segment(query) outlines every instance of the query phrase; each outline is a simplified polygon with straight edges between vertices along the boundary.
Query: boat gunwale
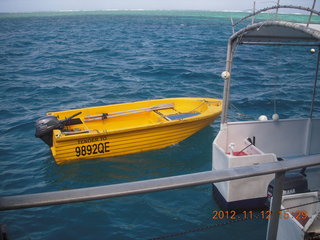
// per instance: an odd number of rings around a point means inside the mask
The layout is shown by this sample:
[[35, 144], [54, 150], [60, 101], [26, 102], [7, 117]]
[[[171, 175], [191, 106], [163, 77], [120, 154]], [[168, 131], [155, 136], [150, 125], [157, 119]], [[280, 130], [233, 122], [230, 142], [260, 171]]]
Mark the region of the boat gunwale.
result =
[[[190, 122], [194, 122], [203, 121], [211, 118], [215, 119], [221, 114], [222, 110], [222, 100], [214, 98], [194, 98], [183, 97], [179, 98], [166, 98], [165, 100], [181, 100], [200, 101], [198, 100], [206, 101], [210, 103], [213, 100], [218, 103], [217, 107], [217, 111], [212, 111], [208, 110], [199, 114], [199, 115], [181, 119], [172, 120], [164, 122], [157, 122], [150, 124], [144, 124], [139, 126], [135, 126], [131, 127], [112, 130], [102, 131], [98, 133], [94, 132], [90, 132], [81, 134], [67, 135], [63, 135], [60, 130], [54, 130], [53, 135], [55, 141], [60, 142], [73, 140], [77, 140], [87, 138], [111, 135], [126, 133], [130, 132], [147, 130], [153, 128], [158, 128], [189, 123]], [[53, 112], [47, 113], [54, 115], [60, 113], [64, 113], [72, 111], [79, 111], [85, 109], [99, 108], [104, 106], [99, 106], [95, 107], [91, 107], [79, 109], [74, 109], [65, 111], [57, 112]], [[136, 102], [131, 102], [132, 104], [136, 103], [147, 102], [145, 101], [140, 101]], [[155, 99], [151, 101], [163, 100], [164, 99]], [[121, 104], [114, 104], [112, 106], [121, 105]], [[112, 105], [105, 105], [106, 106], [110, 106]], [[123, 104], [127, 103], [122, 103]]]
[[127, 133], [143, 131], [151, 129], [154, 129], [168, 127], [175, 125], [182, 125], [193, 122], [195, 123], [197, 122], [201, 122], [207, 120], [211, 119], [209, 118], [215, 119], [221, 112], [221, 111], [211, 115], [207, 115], [203, 117], [195, 119], [195, 118], [191, 119], [181, 120], [174, 120], [169, 122], [158, 123], [151, 125], [143, 125], [139, 127], [135, 127], [109, 131], [97, 133], [91, 133], [83, 134], [65, 135], [60, 137], [56, 137], [55, 140], [58, 142], [69, 141], [74, 140], [78, 140], [87, 138], [91, 138], [103, 136], [108, 136]]
[[94, 109], [98, 109], [102, 107], [106, 107], [111, 106], [115, 107], [126, 104], [130, 104], [130, 105], [147, 102], [156, 102], [164, 100], [166, 101], [171, 100], [173, 101], [178, 100], [184, 100], [195, 101], [204, 100], [209, 102], [213, 102], [209, 100], [215, 100], [213, 101], [222, 104], [222, 99], [205, 97], [175, 97], [177, 98], [172, 98], [154, 99], [146, 100], [130, 102], [125, 102], [121, 103], [111, 104], [99, 106], [86, 107], [82, 108], [78, 108], [60, 111], [50, 112], [46, 113], [46, 115], [51, 116], [51, 115], [55, 116], [58, 114], [62, 113], [67, 113], [72, 111], [76, 112], [82, 110]]

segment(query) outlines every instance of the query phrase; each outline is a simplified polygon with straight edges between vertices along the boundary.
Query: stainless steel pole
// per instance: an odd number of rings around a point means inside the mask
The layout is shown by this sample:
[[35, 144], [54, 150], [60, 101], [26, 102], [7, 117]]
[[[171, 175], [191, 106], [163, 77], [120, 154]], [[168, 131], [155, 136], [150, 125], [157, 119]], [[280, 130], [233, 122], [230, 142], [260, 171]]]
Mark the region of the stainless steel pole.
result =
[[276, 240], [277, 236], [279, 220], [281, 204], [282, 199], [283, 187], [285, 172], [283, 171], [284, 172], [279, 172], [275, 174], [275, 186], [273, 190], [273, 196], [271, 208], [271, 217], [269, 220], [268, 225], [267, 236], [266, 240]]
[[286, 161], [267, 163], [263, 164], [218, 170], [195, 173], [169, 177], [132, 182], [85, 188], [67, 190], [52, 192], [37, 193], [13, 196], [0, 196], [0, 211], [53, 205], [87, 201], [111, 198], [146, 193], [161, 191], [180, 188], [189, 187], [212, 183], [232, 180], [281, 172], [313, 166], [320, 165], [320, 155], [311, 155], [308, 157], [304, 157], [293, 159]]
[[[313, 12], [310, 12], [309, 18], [307, 23], [307, 27], [308, 27], [311, 21], [311, 19]], [[316, 2], [316, 0], [314, 0], [312, 8], [312, 10], [314, 10]]]
[[280, 0], [277, 1], [276, 15], [278, 18], [278, 13], [280, 4]]
[[313, 112], [315, 99], [316, 94], [317, 82], [319, 69], [320, 59], [320, 47], [318, 47], [317, 61], [315, 75], [314, 80], [313, 93], [311, 106], [310, 113], [310, 118], [314, 117], [313, 116]]
[[254, 18], [255, 14], [254, 16], [256, 7], [256, 3], [254, 0], [253, 9], [253, 13], [252, 20], [252, 24], [254, 24], [255, 16]]

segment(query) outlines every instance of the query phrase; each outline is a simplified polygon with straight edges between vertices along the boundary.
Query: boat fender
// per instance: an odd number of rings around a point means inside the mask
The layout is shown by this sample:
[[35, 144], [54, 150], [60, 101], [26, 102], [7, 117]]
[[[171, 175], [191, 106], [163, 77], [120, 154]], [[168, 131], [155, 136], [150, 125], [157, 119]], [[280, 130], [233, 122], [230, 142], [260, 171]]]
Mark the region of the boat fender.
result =
[[266, 115], [262, 115], [257, 119], [260, 121], [267, 121], [268, 119]]
[[229, 71], [225, 71], [221, 73], [221, 77], [225, 80], [229, 79], [230, 77], [230, 72]]
[[272, 119], [275, 121], [279, 120], [279, 115], [276, 113], [275, 112], [272, 116]]

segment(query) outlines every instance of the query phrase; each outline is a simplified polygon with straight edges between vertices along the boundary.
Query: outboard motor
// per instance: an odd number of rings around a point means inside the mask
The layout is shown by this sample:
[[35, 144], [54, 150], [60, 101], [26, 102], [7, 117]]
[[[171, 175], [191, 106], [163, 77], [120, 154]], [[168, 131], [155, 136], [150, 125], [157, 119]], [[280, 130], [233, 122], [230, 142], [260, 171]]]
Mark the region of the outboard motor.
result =
[[41, 138], [49, 147], [52, 147], [53, 143], [53, 130], [56, 129], [62, 130], [67, 123], [73, 118], [78, 115], [82, 113], [80, 112], [79, 112], [63, 120], [58, 120], [57, 117], [53, 116], [49, 116], [43, 117], [37, 120], [35, 125], [36, 129], [35, 135], [37, 138]]
[[[283, 185], [283, 195], [287, 195], [292, 194], [309, 192], [308, 186], [308, 182], [305, 174], [301, 172], [299, 173], [293, 173], [285, 174], [285, 177]], [[271, 199], [273, 195], [273, 192], [275, 181], [276, 180], [272, 180], [268, 187], [266, 206], [270, 206]]]

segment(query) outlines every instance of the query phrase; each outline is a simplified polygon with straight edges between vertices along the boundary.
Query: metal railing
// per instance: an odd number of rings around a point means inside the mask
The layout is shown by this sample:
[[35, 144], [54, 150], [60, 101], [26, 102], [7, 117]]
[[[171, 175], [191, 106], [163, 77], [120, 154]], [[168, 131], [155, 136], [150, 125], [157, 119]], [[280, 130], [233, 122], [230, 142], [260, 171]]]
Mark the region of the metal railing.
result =
[[279, 1], [278, 4], [274, 6], [268, 7], [258, 10], [255, 9], [255, 5], [254, 5], [252, 13], [242, 18], [236, 22], [235, 21], [234, 23], [232, 19], [232, 29], [234, 34], [235, 30], [235, 26], [247, 19], [252, 18], [251, 24], [254, 24], [255, 18], [258, 15], [265, 12], [276, 9], [276, 15], [278, 14], [278, 10], [281, 9], [292, 9], [305, 11], [310, 13], [307, 23], [306, 23], [308, 27], [311, 22], [311, 19], [313, 14], [320, 16], [320, 12], [314, 9], [316, 0], [314, 0], [312, 8], [305, 7], [301, 6], [285, 5], [279, 5]]
[[275, 178], [275, 186], [271, 210], [274, 213], [273, 218], [269, 219], [267, 240], [276, 239], [279, 219], [279, 211], [282, 198], [283, 181], [283, 177], [286, 171], [320, 165], [320, 159], [319, 155], [311, 155], [311, 156], [276, 162], [257, 165], [226, 169], [222, 170], [215, 170], [190, 174], [162, 178], [117, 184], [69, 190], [50, 192], [11, 196], [4, 196], [0, 197], [0, 211], [37, 207], [52, 205], [80, 202], [118, 197], [139, 194], [161, 191], [194, 186], [251, 177], [276, 173]]

